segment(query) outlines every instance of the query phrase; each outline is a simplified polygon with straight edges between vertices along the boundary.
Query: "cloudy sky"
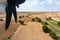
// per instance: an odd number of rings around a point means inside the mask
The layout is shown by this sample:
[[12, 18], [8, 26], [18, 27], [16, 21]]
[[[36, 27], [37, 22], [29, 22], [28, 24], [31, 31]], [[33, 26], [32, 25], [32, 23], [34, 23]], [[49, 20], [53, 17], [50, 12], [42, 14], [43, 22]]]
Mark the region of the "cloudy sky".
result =
[[[20, 8], [17, 8], [17, 11], [60, 11], [60, 0], [26, 0], [26, 2], [20, 5]], [[0, 8], [1, 10], [1, 6]]]
[[23, 4], [21, 4], [19, 9], [17, 8], [18, 11], [60, 11], [60, 0], [25, 0], [27, 1]]

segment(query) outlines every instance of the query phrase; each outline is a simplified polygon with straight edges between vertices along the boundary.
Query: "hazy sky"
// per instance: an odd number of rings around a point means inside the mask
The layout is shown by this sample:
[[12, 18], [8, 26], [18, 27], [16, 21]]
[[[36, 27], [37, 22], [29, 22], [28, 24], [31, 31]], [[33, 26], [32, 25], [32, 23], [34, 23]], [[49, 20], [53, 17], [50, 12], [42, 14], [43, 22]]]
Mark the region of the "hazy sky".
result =
[[20, 8], [16, 10], [21, 11], [60, 11], [60, 0], [25, 0], [27, 1], [23, 4], [19, 6], [21, 7]]
[[[60, 11], [60, 0], [26, 0], [26, 2], [20, 5], [20, 8], [17, 8], [17, 11]], [[1, 6], [0, 9], [2, 9]]]

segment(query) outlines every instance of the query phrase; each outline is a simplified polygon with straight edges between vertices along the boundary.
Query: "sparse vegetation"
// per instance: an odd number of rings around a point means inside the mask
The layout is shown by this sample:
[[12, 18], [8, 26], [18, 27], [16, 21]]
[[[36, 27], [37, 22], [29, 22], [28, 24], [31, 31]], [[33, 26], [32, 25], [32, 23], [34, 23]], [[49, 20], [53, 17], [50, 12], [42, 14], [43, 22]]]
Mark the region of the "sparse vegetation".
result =
[[53, 18], [49, 17], [45, 20], [53, 20], [51, 19]]
[[[45, 33], [49, 33], [49, 36], [51, 36], [54, 39], [58, 38], [56, 37], [57, 33], [59, 35], [60, 34], [60, 21], [57, 22], [56, 20], [55, 21], [52, 19], [52, 16], [47, 18], [45, 17], [50, 16], [48, 15], [49, 13], [47, 15], [43, 13], [41, 15], [39, 13], [36, 18], [33, 18], [31, 19], [32, 21], [41, 23], [43, 26], [42, 28], [43, 28], [43, 30]], [[25, 18], [24, 17], [26, 17], [27, 18], [27, 21], [30, 21], [30, 20], [28, 20], [29, 18], [32, 14], [28, 13], [29, 15], [26, 15], [26, 16], [22, 15], [19, 16], [20, 20], [19, 21], [19, 23], [23, 25], [24, 24], [24, 21], [23, 20], [25, 20]], [[58, 17], [58, 15], [54, 17], [55, 18], [56, 17], [59, 20], [60, 19], [60, 16]], [[4, 20], [0, 18], [0, 22], [3, 22]], [[54, 14], [49, 14], [54, 16], [55, 13]], [[11, 39], [8, 37], [8, 39]], [[48, 27], [50, 27], [48, 28]], [[51, 28], [49, 29], [49, 28]], [[50, 29], [52, 29], [50, 30]], [[51, 31], [51, 30], [53, 30]], [[35, 15], [35, 14], [34, 15]], [[44, 15], [43, 14], [44, 14]], [[40, 15], [40, 16], [39, 15]], [[35, 16], [34, 17], [35, 17]], [[23, 18], [23, 19], [22, 19]], [[41, 18], [41, 19], [40, 18]], [[21, 20], [22, 19], [22, 20]], [[13, 35], [13, 34], [12, 34]]]
[[57, 34], [51, 31], [49, 34], [49, 36], [53, 38], [54, 39], [56, 39], [57, 36], [55, 35]]
[[32, 18], [32, 21], [35, 21], [35, 18]]
[[60, 26], [60, 21], [59, 22], [58, 20], [57, 25]]
[[24, 17], [24, 16], [25, 15], [21, 16]]
[[25, 17], [24, 14], [23, 16], [19, 16], [19, 18], [21, 18]]
[[0, 19], [1, 22], [3, 22], [3, 19]]
[[9, 36], [8, 39], [11, 39]]
[[47, 33], [51, 32], [51, 31], [45, 24], [42, 28], [45, 33]]
[[36, 18], [32, 18], [32, 21], [41, 22], [41, 19], [37, 17]]
[[40, 22], [43, 24], [41, 25], [50, 25], [46, 22], [44, 21]]
[[44, 22], [44, 25], [48, 25], [48, 23], [46, 22]]
[[28, 16], [29, 15], [25, 16], [28, 17]]
[[41, 19], [37, 17], [36, 18], [38, 22], [41, 22]]
[[23, 25], [24, 23], [24, 21], [20, 20], [19, 19], [19, 23]]
[[59, 38], [56, 34], [55, 32], [51, 31], [51, 29], [50, 29], [45, 25], [43, 26], [43, 30], [45, 33], [49, 33], [49, 36], [53, 38], [54, 40], [58, 40]]
[[20, 15], [19, 18], [22, 18]]

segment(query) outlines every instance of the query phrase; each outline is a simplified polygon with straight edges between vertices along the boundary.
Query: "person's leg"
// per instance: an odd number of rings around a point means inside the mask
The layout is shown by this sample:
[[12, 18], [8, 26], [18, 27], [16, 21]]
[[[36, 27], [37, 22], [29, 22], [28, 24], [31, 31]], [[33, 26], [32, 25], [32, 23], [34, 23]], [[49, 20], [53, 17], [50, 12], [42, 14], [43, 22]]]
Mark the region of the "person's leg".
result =
[[8, 6], [6, 8], [6, 21], [5, 26], [5, 30], [7, 30], [10, 24], [11, 20], [12, 12], [12, 8]]
[[15, 5], [18, 7], [19, 9], [19, 5]]
[[17, 16], [16, 7], [14, 5], [13, 12], [14, 17], [16, 24], [17, 22]]
[[15, 4], [20, 5], [18, 4], [22, 4], [27, 0], [15, 0]]

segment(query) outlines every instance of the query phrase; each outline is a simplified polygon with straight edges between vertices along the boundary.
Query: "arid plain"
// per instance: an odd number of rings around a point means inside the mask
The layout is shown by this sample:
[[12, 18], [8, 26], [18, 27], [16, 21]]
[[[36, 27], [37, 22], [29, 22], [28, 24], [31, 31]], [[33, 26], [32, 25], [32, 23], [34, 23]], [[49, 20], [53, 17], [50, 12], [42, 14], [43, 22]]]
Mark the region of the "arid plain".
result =
[[[2, 21], [0, 20], [0, 40], [52, 40], [54, 39], [50, 37], [49, 34], [50, 33], [44, 33], [42, 29], [42, 26], [44, 26], [40, 23], [36, 21], [32, 21], [33, 18], [38, 17], [43, 21], [47, 22], [49, 24], [48, 27], [50, 29], [56, 33], [58, 37], [59, 36], [60, 38], [60, 27], [59, 26], [57, 27], [57, 25], [55, 25], [56, 22], [57, 24], [57, 21], [60, 21], [60, 13], [58, 12], [18, 12], [17, 15], [18, 21], [19, 22], [15, 23], [13, 15], [12, 17], [9, 29], [6, 31], [5, 28], [5, 24], [6, 14], [4, 13], [0, 13], [0, 19], [3, 19]], [[48, 21], [45, 19], [49, 17], [53, 18], [52, 19], [51, 21]], [[24, 21], [24, 25], [20, 24], [19, 21], [19, 20], [22, 21], [20, 20]], [[55, 26], [56, 26], [55, 28], [54, 26]], [[54, 23], [54, 24], [53, 24], [53, 23]]]

